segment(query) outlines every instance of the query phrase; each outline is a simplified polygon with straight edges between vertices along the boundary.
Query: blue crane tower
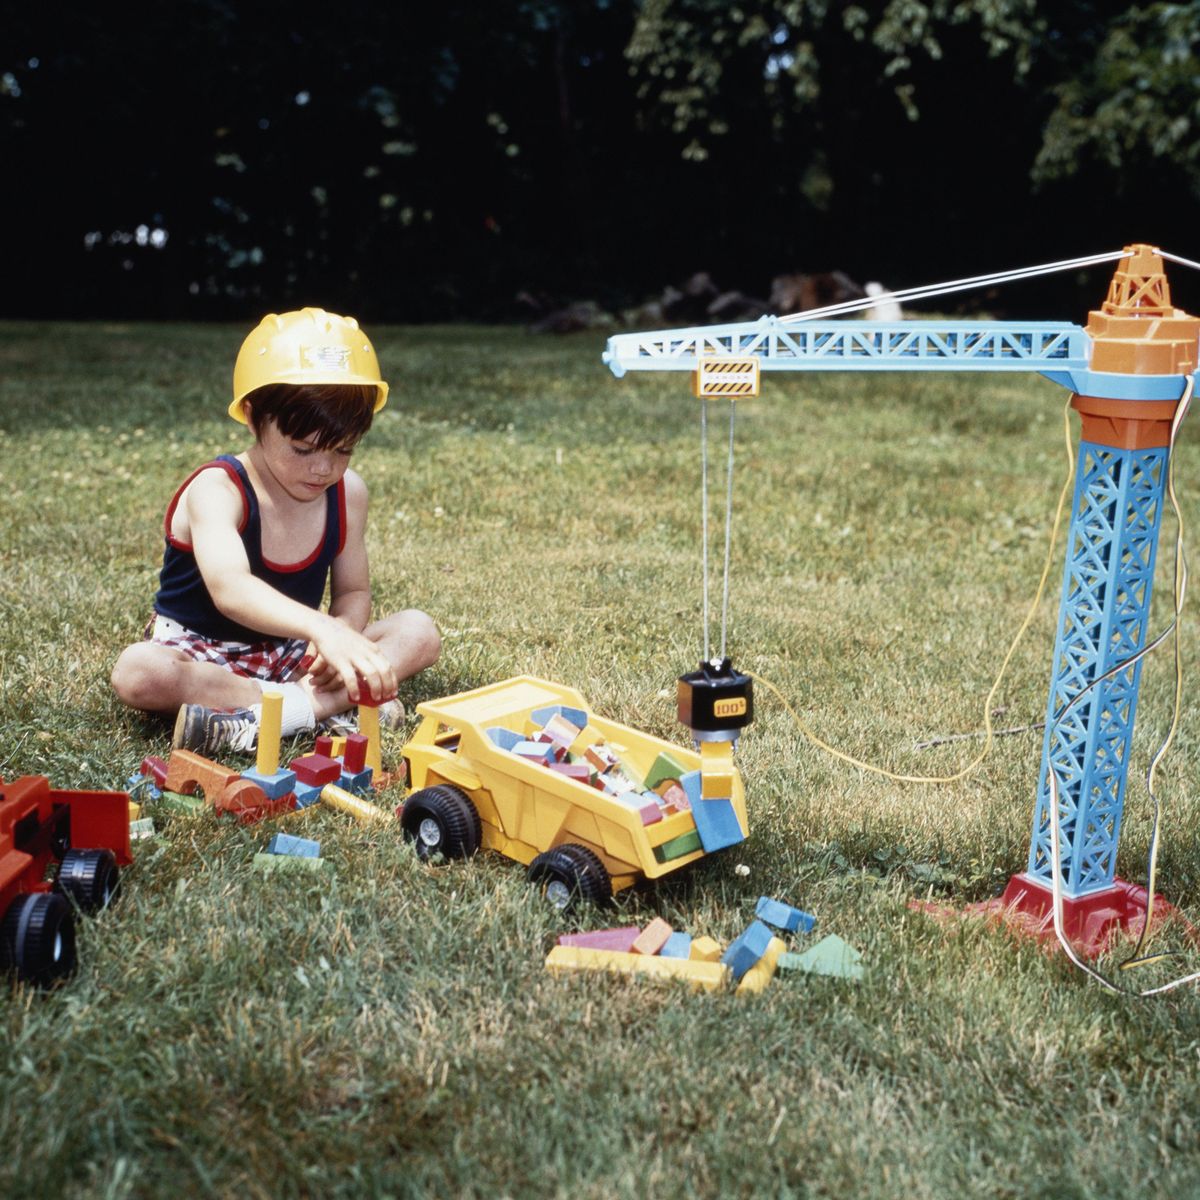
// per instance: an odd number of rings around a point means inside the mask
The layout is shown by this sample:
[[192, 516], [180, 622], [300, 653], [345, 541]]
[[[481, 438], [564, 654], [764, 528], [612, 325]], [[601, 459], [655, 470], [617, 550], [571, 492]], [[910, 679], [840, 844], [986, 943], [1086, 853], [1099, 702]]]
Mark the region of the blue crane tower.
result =
[[[1116, 859], [1141, 671], [1140, 660], [1118, 669], [1145, 647], [1173, 419], [1197, 360], [1200, 320], [1172, 306], [1161, 254], [1147, 245], [1126, 246], [1101, 309], [1090, 312], [1087, 327], [1062, 322], [858, 321], [791, 321], [769, 316], [753, 322], [612, 336], [602, 357], [616, 376], [642, 370], [695, 372], [697, 395], [755, 394], [759, 371], [1034, 371], [1071, 390], [1081, 421], [1080, 443], [1029, 857], [1025, 872], [1013, 877], [999, 903], [1031, 917], [1044, 932], [1050, 926], [1055, 874], [1062, 897], [1065, 934], [1086, 950], [1099, 951], [1116, 927], [1130, 927], [1146, 913], [1146, 891], [1116, 877]], [[1051, 771], [1056, 785], [1059, 857], [1054, 863]]]

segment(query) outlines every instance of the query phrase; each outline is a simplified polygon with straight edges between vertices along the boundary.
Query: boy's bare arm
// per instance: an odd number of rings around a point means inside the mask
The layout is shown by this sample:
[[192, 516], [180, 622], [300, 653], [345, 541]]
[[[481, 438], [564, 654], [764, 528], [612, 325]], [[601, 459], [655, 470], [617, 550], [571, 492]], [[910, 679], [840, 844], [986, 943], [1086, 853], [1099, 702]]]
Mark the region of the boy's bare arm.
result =
[[395, 693], [394, 670], [372, 642], [341, 618], [306, 606], [286, 596], [253, 575], [237, 528], [244, 512], [241, 494], [226, 477], [205, 471], [192, 482], [184, 500], [196, 562], [217, 609], [233, 620], [271, 636], [301, 638], [309, 641], [352, 698], [358, 695], [360, 678], [376, 699]]

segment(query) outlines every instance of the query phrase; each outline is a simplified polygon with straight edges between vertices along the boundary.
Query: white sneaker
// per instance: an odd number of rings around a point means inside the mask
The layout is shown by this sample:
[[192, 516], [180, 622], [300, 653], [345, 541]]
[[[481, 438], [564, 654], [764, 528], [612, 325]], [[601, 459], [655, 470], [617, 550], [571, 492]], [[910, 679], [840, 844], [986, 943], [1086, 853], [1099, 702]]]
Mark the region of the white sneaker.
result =
[[250, 753], [255, 748], [258, 732], [258, 721], [251, 709], [226, 710], [209, 708], [196, 704], [186, 704], [180, 707], [175, 724], [172, 743], [174, 748], [185, 749], [210, 757], [222, 750]]

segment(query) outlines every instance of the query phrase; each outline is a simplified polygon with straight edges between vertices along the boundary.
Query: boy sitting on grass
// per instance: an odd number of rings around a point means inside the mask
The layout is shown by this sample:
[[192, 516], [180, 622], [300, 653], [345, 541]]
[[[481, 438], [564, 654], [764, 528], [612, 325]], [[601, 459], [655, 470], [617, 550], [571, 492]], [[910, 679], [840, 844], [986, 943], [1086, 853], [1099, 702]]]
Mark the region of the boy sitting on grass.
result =
[[[397, 727], [405, 710], [395, 698], [398, 683], [437, 661], [441, 641], [433, 621], [423, 612], [409, 609], [373, 622], [365, 535], [368, 495], [362, 479], [348, 468], [352, 452], [388, 396], [373, 348], [354, 320], [309, 307], [299, 312], [267, 316], [243, 344], [234, 369], [234, 398], [228, 413], [253, 431], [255, 443], [239, 456], [224, 455], [196, 470], [177, 490], [165, 517], [166, 544], [154, 619], [143, 641], [125, 648], [114, 666], [111, 682], [120, 700], [136, 709], [176, 714], [173, 744], [211, 757], [222, 750], [250, 751], [256, 744], [263, 686], [283, 692], [283, 735], [316, 727], [350, 727], [332, 720], [362, 700], [380, 704], [380, 726]], [[331, 589], [328, 613], [320, 611], [327, 580]]]

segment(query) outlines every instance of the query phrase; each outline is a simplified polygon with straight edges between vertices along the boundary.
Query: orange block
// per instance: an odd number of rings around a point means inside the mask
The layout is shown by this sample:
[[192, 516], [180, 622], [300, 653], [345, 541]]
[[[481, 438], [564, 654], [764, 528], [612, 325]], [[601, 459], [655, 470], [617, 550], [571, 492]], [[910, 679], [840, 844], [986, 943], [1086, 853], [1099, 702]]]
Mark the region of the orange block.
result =
[[238, 772], [190, 751], [177, 749], [172, 752], [162, 790], [188, 795], [194, 794], [198, 788], [203, 793], [207, 802], [215, 806], [227, 784], [233, 780], [242, 778]]
[[655, 917], [646, 927], [634, 941], [631, 948], [632, 952], [645, 955], [657, 955], [673, 932], [672, 927], [663, 919]]

